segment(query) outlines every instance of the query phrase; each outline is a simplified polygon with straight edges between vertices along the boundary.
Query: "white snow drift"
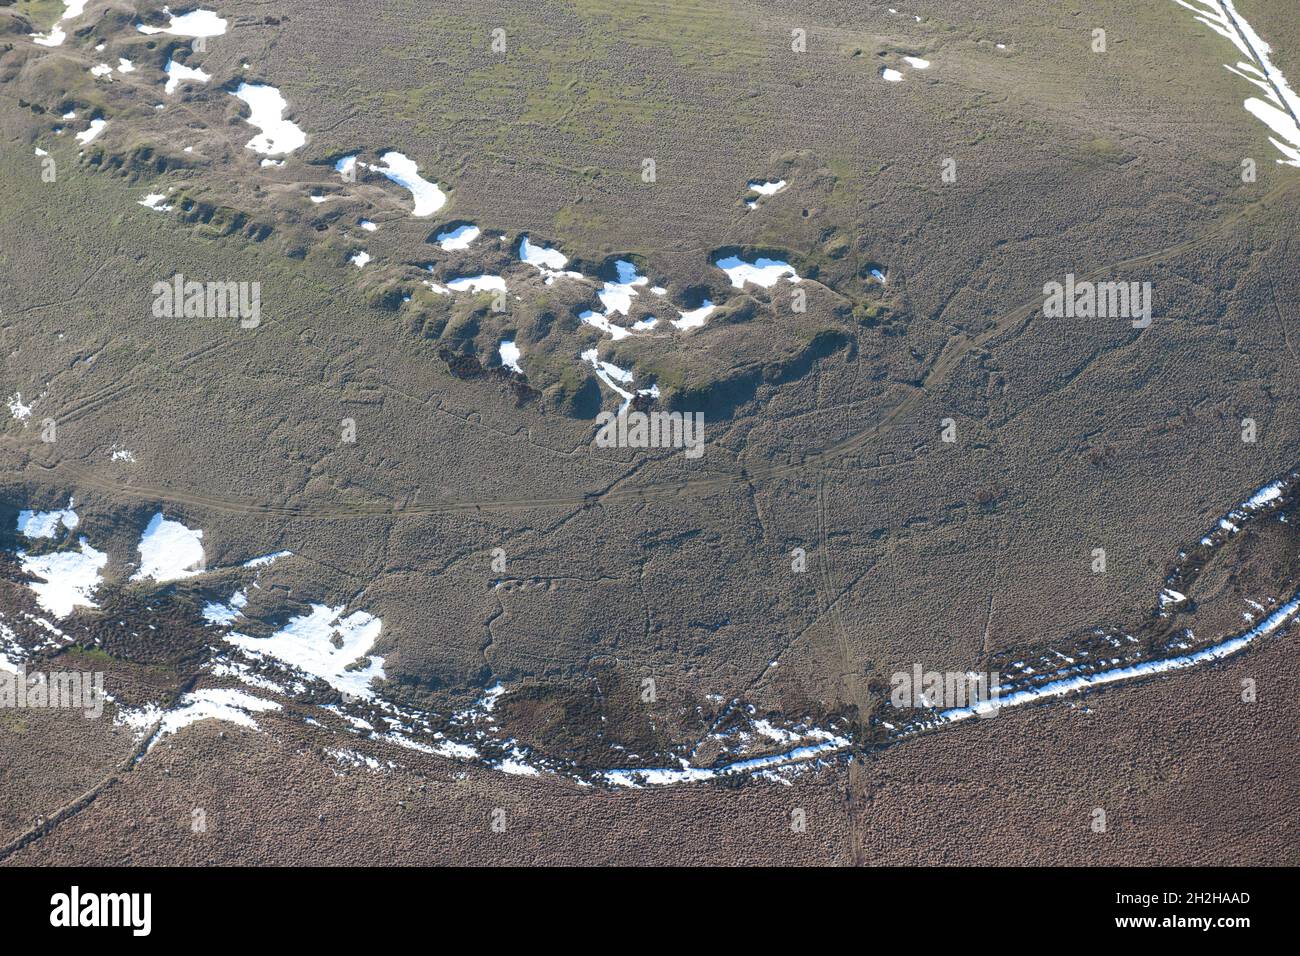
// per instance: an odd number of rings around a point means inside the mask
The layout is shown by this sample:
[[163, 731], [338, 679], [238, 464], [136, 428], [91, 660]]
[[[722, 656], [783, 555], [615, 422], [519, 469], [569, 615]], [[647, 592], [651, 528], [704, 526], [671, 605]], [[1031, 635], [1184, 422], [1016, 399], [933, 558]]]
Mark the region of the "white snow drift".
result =
[[163, 12], [171, 17], [169, 24], [164, 27], [155, 27], [137, 23], [137, 30], [141, 33], [149, 35], [161, 33], [192, 38], [205, 38], [225, 35], [227, 28], [227, 21], [211, 10], [197, 9], [179, 16], [170, 13], [170, 9], [165, 6]]
[[[419, 175], [417, 164], [402, 153], [390, 150], [381, 156], [384, 166], [373, 166], [369, 167], [409, 190], [414, 200], [412, 215], [418, 218], [428, 217], [438, 211], [448, 201], [445, 193], [434, 183], [427, 181]], [[340, 160], [341, 165], [346, 160]]]
[[286, 154], [302, 147], [306, 141], [306, 135], [296, 124], [284, 118], [288, 104], [277, 88], [268, 85], [250, 84], [244, 81], [232, 94], [246, 103], [250, 109], [249, 124], [263, 131], [246, 144], [247, 148], [269, 156]]
[[203, 530], [191, 529], [177, 521], [166, 519], [161, 511], [153, 517], [143, 533], [139, 543], [140, 567], [130, 580], [150, 580], [166, 582], [196, 575], [204, 570], [205, 556], [202, 544]]
[[40, 579], [28, 585], [36, 595], [39, 604], [57, 617], [67, 617], [77, 606], [94, 607], [93, 594], [101, 582], [101, 572], [107, 563], [108, 555], [91, 547], [86, 538], [79, 539], [80, 550], [57, 552], [34, 556], [20, 549], [17, 553], [21, 569], [27, 574]]
[[757, 258], [754, 263], [748, 263], [734, 255], [717, 260], [716, 265], [727, 273], [734, 287], [742, 289], [747, 282], [769, 289], [784, 277], [793, 283], [801, 281], [794, 268], [785, 261], [761, 257]]
[[173, 94], [182, 82], [192, 80], [201, 83], [208, 83], [212, 76], [199, 68], [192, 68], [170, 58], [164, 69], [169, 77], [164, 88], [165, 94]]
[[[372, 615], [359, 611], [344, 617], [344, 606], [333, 607], [313, 603], [308, 614], [293, 617], [286, 626], [267, 638], [259, 638], [233, 632], [226, 636], [226, 640], [248, 652], [272, 658], [322, 680], [344, 693], [367, 699], [375, 695], [369, 684], [374, 678], [384, 679], [383, 658], [368, 655], [382, 629], [382, 620]], [[364, 658], [364, 667], [351, 667]]]
[[66, 38], [66, 32], [63, 28], [64, 22], [80, 17], [84, 11], [87, 0], [64, 0], [64, 11], [48, 34], [31, 34], [34, 43], [39, 45], [52, 47], [61, 45]]
[[441, 248], [446, 251], [458, 251], [468, 248], [472, 242], [480, 236], [481, 232], [480, 228], [471, 224], [464, 224], [452, 229], [438, 234], [436, 238]]
[[1197, 20], [1233, 43], [1244, 58], [1234, 65], [1225, 64], [1226, 69], [1257, 87], [1266, 98], [1249, 97], [1243, 103], [1245, 109], [1268, 126], [1274, 135], [1268, 139], [1287, 158], [1278, 160], [1279, 164], [1300, 167], [1300, 98], [1291, 87], [1286, 77], [1271, 60], [1272, 49], [1237, 9], [1233, 0], [1174, 0], [1180, 5], [1194, 12]]

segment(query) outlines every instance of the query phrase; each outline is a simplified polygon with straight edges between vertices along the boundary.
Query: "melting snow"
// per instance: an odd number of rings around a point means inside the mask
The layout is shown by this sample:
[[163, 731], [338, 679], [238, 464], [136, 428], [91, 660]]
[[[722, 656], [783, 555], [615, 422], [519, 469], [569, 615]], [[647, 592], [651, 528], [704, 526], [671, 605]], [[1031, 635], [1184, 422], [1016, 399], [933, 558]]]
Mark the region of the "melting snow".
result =
[[705, 299], [699, 308], [686, 312], [679, 313], [680, 318], [672, 321], [672, 325], [682, 331], [702, 327], [706, 322], [708, 317], [716, 310], [716, 306], [709, 300]]
[[539, 771], [535, 768], [531, 766], [514, 759], [504, 759], [495, 765], [495, 769], [508, 774], [524, 776], [539, 776]]
[[277, 88], [267, 85], [258, 85], [242, 82], [233, 94], [251, 108], [248, 123], [263, 131], [248, 142], [247, 148], [268, 155], [278, 155], [287, 153], [302, 147], [306, 141], [306, 135], [296, 124], [284, 118], [288, 104]]
[[379, 760], [373, 757], [359, 753], [358, 751], [345, 749], [332, 749], [326, 748], [325, 753], [341, 763], [357, 767], [364, 766], [371, 770], [379, 770], [383, 768]]
[[520, 241], [519, 256], [521, 260], [542, 270], [562, 270], [568, 261], [567, 257], [556, 249], [530, 244], [527, 234]]
[[631, 300], [636, 294], [636, 287], [648, 284], [648, 278], [638, 275], [635, 265], [627, 260], [619, 260], [615, 263], [618, 279], [613, 282], [606, 282], [597, 296], [606, 310], [606, 316], [613, 312], [618, 312], [627, 316], [631, 306]]
[[601, 361], [598, 357], [598, 351], [595, 347], [583, 352], [580, 358], [593, 366], [598, 377], [610, 388], [626, 401], [630, 401], [633, 397], [631, 393], [620, 387], [616, 382], [631, 384], [633, 377], [633, 373], [608, 362]]
[[66, 617], [76, 606], [97, 607], [91, 598], [101, 579], [100, 573], [107, 563], [107, 554], [91, 547], [83, 536], [80, 540], [80, 551], [56, 552], [38, 556], [30, 555], [20, 550], [17, 554], [22, 569], [26, 574], [42, 579], [27, 584], [35, 592], [39, 604], [57, 617]]
[[481, 233], [480, 227], [469, 224], [465, 224], [437, 235], [436, 239], [442, 249], [448, 251], [456, 251], [466, 249]]
[[720, 777], [743, 773], [753, 773], [791, 763], [802, 762], [848, 748], [849, 741], [841, 737], [830, 736], [825, 740], [817, 744], [797, 748], [785, 753], [742, 760], [716, 768], [693, 768], [684, 759], [679, 768], [613, 770], [602, 774], [608, 783], [634, 788], [644, 785], [666, 785], [713, 780]]
[[20, 392], [16, 392], [7, 399], [7, 406], [13, 419], [23, 421], [30, 417], [32, 410], [32, 406], [23, 404]]
[[79, 523], [79, 518], [73, 509], [74, 502], [70, 500], [68, 508], [43, 512], [24, 510], [19, 512], [17, 523], [17, 531], [28, 539], [52, 538], [57, 534], [60, 525], [69, 530], [75, 529]]
[[1161, 593], [1159, 597], [1159, 602], [1162, 607], [1171, 604], [1183, 603], [1187, 600], [1186, 595], [1169, 588], [1165, 588]]
[[609, 335], [616, 341], [631, 335], [628, 329], [613, 324], [603, 315], [590, 310], [586, 310], [578, 315], [583, 323], [591, 325], [604, 333]]
[[202, 612], [202, 616], [207, 623], [224, 626], [231, 624], [240, 616], [243, 608], [247, 605], [248, 600], [246, 591], [236, 591], [231, 597], [228, 603], [210, 602], [205, 605]]
[[1283, 481], [1278, 481], [1262, 488], [1243, 504], [1245, 508], [1255, 510], [1281, 497], [1282, 493]]
[[349, 261], [359, 268], [364, 267], [371, 259], [370, 255], [367, 251], [363, 250], [354, 254]]
[[151, 579], [158, 582], [172, 581], [199, 574], [204, 569], [205, 557], [202, 543], [203, 531], [191, 529], [177, 521], [166, 519], [162, 512], [157, 512], [143, 533], [137, 548], [141, 557], [139, 570], [130, 578], [134, 581]]
[[926, 70], [931, 66], [930, 61], [924, 59], [919, 57], [911, 56], [904, 56], [903, 59], [912, 67], [919, 70]]
[[881, 69], [881, 75], [886, 81], [895, 83], [903, 81], [903, 77], [902, 73], [894, 69], [886, 67]]
[[[233, 688], [205, 688], [183, 695], [176, 708], [162, 715], [161, 723], [155, 735], [155, 741], [197, 722], [207, 719], [221, 720], [256, 730], [258, 726], [251, 714], [282, 709], [282, 705], [277, 702], [249, 694]], [[147, 711], [143, 716], [146, 721], [151, 714]]]
[[996, 707], [1018, 706], [1049, 697], [1057, 697], [1107, 684], [1191, 667], [1201, 663], [1222, 659], [1235, 654], [1260, 637], [1268, 634], [1280, 627], [1293, 617], [1300, 608], [1300, 596], [1278, 609], [1266, 619], [1245, 633], [1192, 654], [1142, 662], [1105, 671], [1072, 676], [1037, 687], [1013, 693], [994, 702], [983, 702], [974, 706], [946, 711], [940, 715], [940, 721], [949, 723], [963, 720]]
[[166, 198], [166, 194], [155, 194], [151, 193], [146, 195], [144, 199], [140, 200], [138, 204], [156, 211], [166, 212], [170, 211], [175, 207], [168, 205], [163, 205]]
[[31, 34], [34, 44], [51, 47], [61, 45], [66, 38], [66, 32], [62, 28], [62, 22], [80, 17], [84, 11], [87, 0], [64, 0], [64, 10], [48, 34]]
[[379, 172], [410, 191], [414, 200], [413, 217], [426, 217], [432, 215], [446, 203], [446, 195], [437, 185], [424, 179], [419, 175], [417, 164], [400, 152], [390, 151], [383, 154], [380, 158], [385, 163], [385, 167], [369, 166], [374, 170]]
[[225, 34], [227, 29], [227, 21], [218, 16], [213, 10], [197, 9], [179, 16], [170, 13], [169, 8], [165, 7], [163, 12], [170, 15], [170, 23], [165, 27], [154, 27], [143, 24], [137, 24], [137, 29], [140, 33], [149, 34], [167, 33], [173, 35], [193, 38], [221, 36]]
[[281, 558], [292, 556], [293, 552], [286, 550], [276, 552], [254, 558], [244, 562], [243, 567], [248, 568], [256, 568], [268, 566], [277, 560]]
[[[1069, 677], [1005, 696], [994, 702], [984, 702], [971, 707], [948, 710], [939, 715], [938, 724], [954, 723], [997, 708], [1019, 706], [1050, 697], [1058, 697], [1108, 684], [1190, 667], [1206, 662], [1222, 659], [1238, 652], [1255, 640], [1281, 627], [1300, 611], [1300, 595], [1275, 611], [1266, 619], [1245, 633], [1196, 653]], [[608, 771], [603, 776], [607, 782], [621, 786], [666, 785], [705, 781], [736, 773], [752, 773], [782, 765], [810, 760], [846, 749], [850, 745], [848, 740], [821, 732], [813, 736], [823, 736], [821, 743], [802, 747], [780, 754], [743, 760], [715, 768], [694, 768], [682, 759], [680, 768], [626, 769]], [[760, 733], [776, 738], [759, 727]]]
[[1252, 83], [1264, 93], [1266, 100], [1251, 97], [1244, 101], [1244, 108], [1269, 127], [1276, 136], [1269, 139], [1285, 157], [1277, 163], [1300, 167], [1300, 125], [1296, 122], [1300, 113], [1300, 97], [1293, 91], [1284, 75], [1270, 60], [1271, 48], [1237, 9], [1233, 0], [1174, 0], [1180, 5], [1197, 14], [1196, 19], [1233, 43], [1250, 62], [1240, 61], [1234, 66], [1225, 64], [1226, 69]]
[[519, 360], [521, 357], [521, 351], [514, 341], [501, 341], [499, 348], [499, 353], [503, 367], [510, 369], [516, 372], [523, 373], [523, 371], [519, 364]]
[[202, 83], [210, 82], [211, 75], [199, 68], [192, 68], [170, 58], [164, 69], [169, 77], [164, 88], [166, 94], [172, 94], [183, 81], [192, 80]]
[[751, 282], [764, 288], [772, 288], [783, 276], [793, 283], [799, 282], [800, 278], [792, 266], [784, 261], [760, 257], [753, 264], [744, 262], [736, 255], [717, 260], [716, 265], [728, 274], [734, 287], [743, 289], [746, 282]]
[[[374, 679], [384, 677], [383, 658], [368, 655], [382, 629], [382, 620], [367, 613], [358, 611], [346, 617], [341, 616], [346, 608], [312, 604], [310, 613], [292, 618], [286, 626], [268, 638], [258, 638], [233, 632], [227, 635], [227, 641], [251, 652], [272, 658], [322, 680], [344, 693], [369, 699], [375, 695], [369, 684]], [[349, 669], [350, 665], [365, 657], [365, 668]]]
[[84, 145], [88, 144], [96, 138], [102, 131], [106, 125], [106, 120], [101, 118], [91, 119], [88, 129], [77, 134], [75, 138]]
[[484, 274], [476, 276], [463, 277], [448, 281], [445, 287], [453, 291], [470, 291], [474, 292], [485, 291], [505, 291], [507, 287], [504, 279], [500, 276]]

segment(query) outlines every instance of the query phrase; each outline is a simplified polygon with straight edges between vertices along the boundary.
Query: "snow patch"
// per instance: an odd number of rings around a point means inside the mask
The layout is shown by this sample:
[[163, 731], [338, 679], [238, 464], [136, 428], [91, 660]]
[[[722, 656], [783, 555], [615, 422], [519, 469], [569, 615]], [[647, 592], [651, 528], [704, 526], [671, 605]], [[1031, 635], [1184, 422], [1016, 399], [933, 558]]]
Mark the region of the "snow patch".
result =
[[1226, 69], [1251, 83], [1264, 93], [1265, 99], [1250, 97], [1242, 104], [1249, 113], [1268, 126], [1275, 135], [1268, 138], [1286, 158], [1277, 160], [1279, 164], [1300, 167], [1300, 98], [1291, 87], [1285, 75], [1273, 63], [1270, 56], [1272, 49], [1237, 9], [1233, 0], [1174, 0], [1180, 5], [1196, 14], [1196, 20], [1232, 42], [1245, 59], [1235, 65], [1225, 64]]
[[569, 259], [556, 249], [530, 244], [527, 234], [521, 238], [519, 250], [520, 259], [544, 272], [548, 270], [557, 271], [563, 269]]
[[78, 606], [97, 607], [92, 598], [95, 590], [101, 582], [101, 573], [107, 562], [107, 554], [91, 547], [86, 538], [81, 537], [79, 551], [56, 552], [38, 556], [30, 555], [20, 550], [17, 554], [21, 568], [26, 574], [41, 579], [28, 584], [41, 606], [59, 618], [67, 617]]
[[107, 124], [107, 121], [101, 118], [96, 118], [91, 120], [88, 129], [79, 133], [75, 137], [79, 143], [85, 145], [90, 143], [100, 134]]
[[211, 75], [199, 68], [192, 68], [170, 58], [164, 69], [168, 77], [164, 88], [165, 94], [173, 94], [182, 82], [191, 80], [202, 83], [210, 82]]
[[271, 156], [289, 153], [303, 146], [306, 142], [306, 135], [296, 124], [284, 118], [288, 104], [277, 88], [271, 86], [242, 82], [232, 95], [238, 98], [248, 105], [251, 113], [246, 122], [263, 131], [246, 144], [246, 148]]
[[748, 263], [733, 255], [716, 261], [716, 266], [727, 273], [734, 287], [742, 289], [747, 282], [769, 289], [783, 278], [787, 278], [791, 283], [797, 283], [801, 280], [794, 268], [786, 261], [760, 257], [753, 263]]
[[64, 0], [64, 10], [48, 34], [31, 33], [34, 44], [50, 47], [62, 45], [67, 36], [66, 31], [62, 29], [62, 24], [66, 21], [80, 17], [84, 11], [87, 0]]
[[[249, 652], [271, 658], [324, 681], [343, 693], [368, 699], [374, 697], [371, 680], [384, 678], [383, 658], [368, 655], [382, 629], [382, 620], [361, 610], [344, 618], [344, 606], [333, 607], [312, 603], [310, 613], [291, 618], [287, 625], [267, 638], [259, 638], [233, 632], [226, 636], [227, 641]], [[364, 658], [365, 665], [357, 670], [350, 667]]]
[[610, 313], [617, 312], [626, 316], [630, 310], [632, 298], [636, 295], [636, 288], [648, 284], [648, 278], [638, 275], [635, 265], [631, 262], [624, 260], [618, 260], [615, 265], [618, 280], [605, 282], [602, 289], [597, 295], [606, 310], [605, 314], [607, 318]]
[[435, 238], [444, 251], [458, 251], [468, 248], [472, 242], [480, 236], [481, 232], [480, 228], [471, 224], [465, 224], [439, 234]]
[[494, 275], [483, 274], [476, 276], [462, 277], [448, 281], [445, 287], [453, 291], [459, 292], [468, 291], [474, 292], [489, 291], [506, 291], [507, 287], [504, 278]]
[[37, 539], [41, 538], [52, 539], [57, 534], [60, 525], [69, 530], [76, 529], [80, 520], [74, 509], [75, 502], [71, 499], [67, 508], [42, 512], [29, 510], [20, 511], [17, 520], [17, 529], [20, 534], [29, 539]]
[[227, 30], [227, 21], [211, 10], [197, 9], [179, 16], [170, 13], [168, 8], [164, 7], [163, 12], [171, 17], [169, 24], [164, 27], [155, 27], [137, 23], [138, 32], [149, 35], [161, 33], [192, 38], [223, 36]]
[[222, 626], [230, 625], [242, 615], [242, 609], [248, 604], [247, 591], [235, 591], [227, 603], [210, 602], [205, 605], [202, 611], [202, 618], [210, 624]]
[[268, 566], [280, 558], [288, 557], [292, 556], [293, 552], [286, 550], [276, 552], [257, 557], [244, 562], [243, 567], [248, 568], [258, 568]]
[[180, 522], [166, 519], [162, 512], [157, 512], [141, 536], [138, 548], [141, 557], [139, 570], [131, 577], [131, 581], [148, 580], [166, 582], [196, 575], [204, 570], [205, 556], [202, 544], [203, 530], [188, 528]]
[[32, 406], [23, 403], [21, 393], [16, 392], [7, 399], [7, 406], [14, 420], [23, 421], [29, 418], [32, 412]]
[[430, 216], [445, 205], [447, 198], [444, 192], [434, 183], [427, 181], [419, 175], [417, 164], [402, 153], [390, 150], [380, 157], [384, 163], [383, 167], [373, 165], [369, 167], [409, 190], [412, 194], [414, 201], [413, 216], [420, 218]]
[[716, 306], [709, 300], [705, 299], [700, 307], [694, 310], [679, 313], [679, 319], [673, 320], [671, 324], [678, 329], [683, 331], [703, 326], [711, 314], [716, 310]]
[[519, 364], [521, 356], [521, 351], [514, 341], [501, 341], [499, 348], [499, 354], [503, 367], [507, 368], [523, 375], [523, 371]]
[[[283, 709], [282, 705], [277, 702], [249, 694], [233, 688], [205, 688], [183, 695], [176, 708], [162, 715], [160, 724], [154, 738], [154, 742], [202, 720], [212, 719], [228, 722], [254, 730], [259, 729], [253, 714]], [[140, 716], [147, 719], [149, 711]]]

